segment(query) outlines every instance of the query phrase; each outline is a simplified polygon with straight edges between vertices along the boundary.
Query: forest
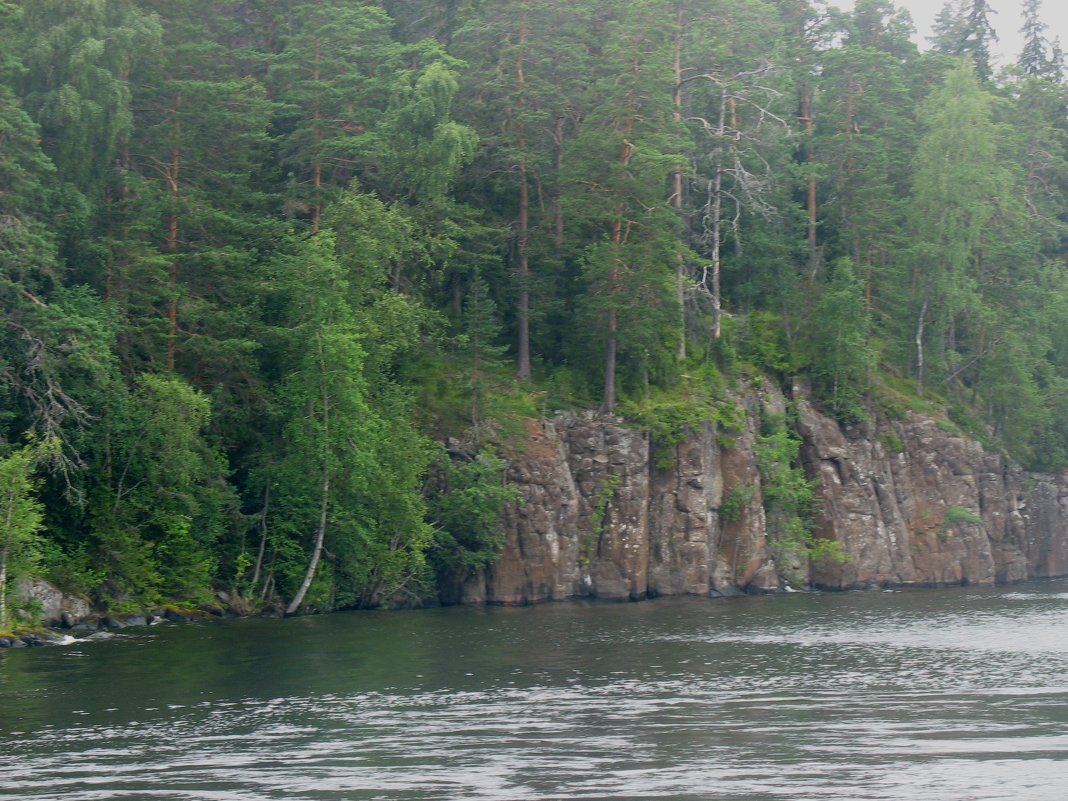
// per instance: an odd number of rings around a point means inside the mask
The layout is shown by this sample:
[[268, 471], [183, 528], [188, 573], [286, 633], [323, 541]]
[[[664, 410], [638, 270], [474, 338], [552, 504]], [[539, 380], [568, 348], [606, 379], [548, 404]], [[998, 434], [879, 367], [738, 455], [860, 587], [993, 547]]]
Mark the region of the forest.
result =
[[732, 424], [735, 388], [747, 381], [803, 382], [824, 411], [847, 427], [906, 410], [929, 412], [1034, 470], [1056, 472], [1068, 464], [1068, 267], [1065, 263], [1068, 127], [1064, 56], [1030, 0], [1021, 20], [997, 20], [1023, 30], [1026, 44], [1010, 66], [991, 63], [996, 32], [985, 0], [946, 3], [927, 51], [918, 49], [910, 16], [887, 0], [859, 0], [849, 13], [808, 0], [386, 0], [6, 0], [0, 3], [0, 626], [15, 615], [14, 578], [38, 574], [113, 611], [206, 602], [222, 588], [253, 610], [274, 604], [288, 611], [433, 603], [437, 576], [490, 563], [502, 546], [498, 516], [516, 494], [504, 479], [506, 458], [522, 448], [522, 420], [564, 409], [600, 409], [669, 442], [688, 426]]

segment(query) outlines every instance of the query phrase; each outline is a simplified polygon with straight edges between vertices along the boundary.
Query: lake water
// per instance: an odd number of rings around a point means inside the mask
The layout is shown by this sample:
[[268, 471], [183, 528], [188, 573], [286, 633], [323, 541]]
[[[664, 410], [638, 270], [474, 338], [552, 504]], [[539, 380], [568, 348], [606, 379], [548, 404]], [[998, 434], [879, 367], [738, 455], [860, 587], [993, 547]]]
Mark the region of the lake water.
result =
[[707, 599], [665, 599], [638, 604], [560, 603], [530, 608], [452, 609], [177, 625], [125, 630], [113, 638], [58, 648], [0, 652], [0, 796], [24, 799], [186, 799], [198, 801], [424, 799], [658, 799], [726, 801], [939, 801], [1063, 801], [1068, 795], [1068, 582], [1047, 582], [1012, 587]]

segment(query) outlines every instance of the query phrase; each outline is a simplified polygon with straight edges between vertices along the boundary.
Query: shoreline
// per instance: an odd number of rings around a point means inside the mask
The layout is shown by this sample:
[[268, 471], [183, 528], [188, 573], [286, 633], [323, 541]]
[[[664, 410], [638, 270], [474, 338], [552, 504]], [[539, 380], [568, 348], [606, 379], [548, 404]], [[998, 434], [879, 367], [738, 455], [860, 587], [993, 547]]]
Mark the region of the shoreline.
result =
[[943, 582], [873, 585], [862, 588], [813, 587], [800, 589], [786, 589], [775, 592], [711, 592], [705, 595], [689, 594], [674, 595], [654, 594], [639, 598], [602, 598], [578, 595], [562, 599], [547, 598], [514, 603], [501, 602], [476, 604], [431, 604], [393, 609], [366, 609], [348, 608], [325, 611], [309, 611], [286, 615], [276, 605], [257, 613], [239, 614], [218, 606], [207, 606], [196, 608], [162, 607], [151, 612], [117, 613], [94, 611], [78, 620], [52, 620], [53, 625], [28, 625], [0, 632], [0, 651], [39, 647], [59, 647], [95, 640], [109, 639], [117, 632], [128, 628], [145, 629], [168, 624], [220, 622], [247, 619], [275, 619], [315, 616], [358, 611], [408, 611], [462, 607], [479, 608], [520, 608], [572, 602], [582, 602], [613, 606], [642, 603], [671, 598], [691, 598], [715, 601], [735, 598], [822, 594], [836, 595], [957, 589], [993, 589], [1068, 580], [1068, 576], [1049, 576], [994, 583]]

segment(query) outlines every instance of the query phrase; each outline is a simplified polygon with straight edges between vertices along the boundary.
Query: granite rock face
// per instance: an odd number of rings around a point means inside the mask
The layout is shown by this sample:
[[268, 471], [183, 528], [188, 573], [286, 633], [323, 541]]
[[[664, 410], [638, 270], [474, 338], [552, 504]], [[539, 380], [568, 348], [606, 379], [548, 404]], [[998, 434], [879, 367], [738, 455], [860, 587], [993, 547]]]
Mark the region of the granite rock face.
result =
[[660, 595], [771, 592], [799, 582], [833, 590], [908, 585], [981, 584], [1068, 575], [1068, 478], [1028, 473], [928, 417], [917, 415], [844, 429], [805, 400], [803, 390], [794, 388], [795, 428], [802, 441], [800, 459], [822, 502], [815, 535], [837, 542], [847, 559], [842, 565], [804, 560], [778, 565], [765, 511], [756, 449], [761, 416], [785, 410], [785, 397], [773, 388], [741, 398], [747, 412], [744, 430], [726, 435], [706, 427], [666, 453], [657, 451], [647, 435], [626, 427], [618, 418], [591, 413], [561, 414], [550, 420], [529, 422], [524, 450], [510, 461], [508, 477], [525, 499], [505, 513], [506, 546], [499, 561], [477, 574], [457, 576], [445, 602], [523, 604], [574, 597], [630, 600]]
[[813, 566], [811, 578], [814, 585], [839, 589], [886, 585], [987, 584], [1068, 575], [1068, 485], [1064, 477], [1029, 473], [929, 417], [909, 413], [904, 419], [854, 427], [846, 431], [802, 401], [798, 405], [806, 472], [817, 478], [822, 504], [817, 535], [838, 541], [850, 559], [842, 566]]
[[38, 578], [29, 578], [21, 581], [17, 588], [17, 596], [20, 603], [35, 602], [40, 605], [40, 615], [43, 625], [50, 626], [66, 625], [86, 618], [93, 612], [89, 603], [85, 598], [63, 592], [48, 582]]
[[509, 464], [509, 481], [521, 488], [525, 501], [505, 511], [506, 547], [500, 559], [486, 571], [460, 580], [453, 601], [518, 604], [580, 596], [638, 599], [648, 593], [651, 542], [648, 529], [650, 518], [649, 442], [647, 436], [619, 425], [615, 420], [588, 415], [566, 415], [551, 421], [530, 421], [524, 453]]

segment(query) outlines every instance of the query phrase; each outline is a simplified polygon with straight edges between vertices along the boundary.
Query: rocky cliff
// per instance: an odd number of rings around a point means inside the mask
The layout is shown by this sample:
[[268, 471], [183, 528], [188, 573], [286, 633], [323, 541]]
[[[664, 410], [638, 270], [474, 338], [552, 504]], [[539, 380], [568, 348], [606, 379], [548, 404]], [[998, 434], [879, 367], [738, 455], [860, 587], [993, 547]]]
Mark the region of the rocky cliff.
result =
[[531, 421], [524, 449], [510, 463], [509, 480], [520, 488], [525, 501], [505, 512], [506, 547], [499, 561], [481, 573], [459, 577], [447, 602], [521, 604], [580, 596], [614, 599], [638, 599], [658, 595], [769, 592], [800, 584], [839, 590], [894, 585], [981, 584], [1068, 575], [1068, 478], [1027, 473], [931, 418], [915, 414], [844, 429], [820, 413], [795, 390], [792, 421], [801, 442], [799, 457], [820, 501], [815, 536], [836, 542], [845, 560], [809, 559], [781, 546], [769, 524], [757, 454], [761, 418], [785, 411], [785, 398], [774, 389], [743, 397], [747, 415], [743, 429], [725, 436], [708, 426], [657, 458], [648, 436], [623, 425], [617, 418], [587, 414], [562, 414], [548, 421]]

